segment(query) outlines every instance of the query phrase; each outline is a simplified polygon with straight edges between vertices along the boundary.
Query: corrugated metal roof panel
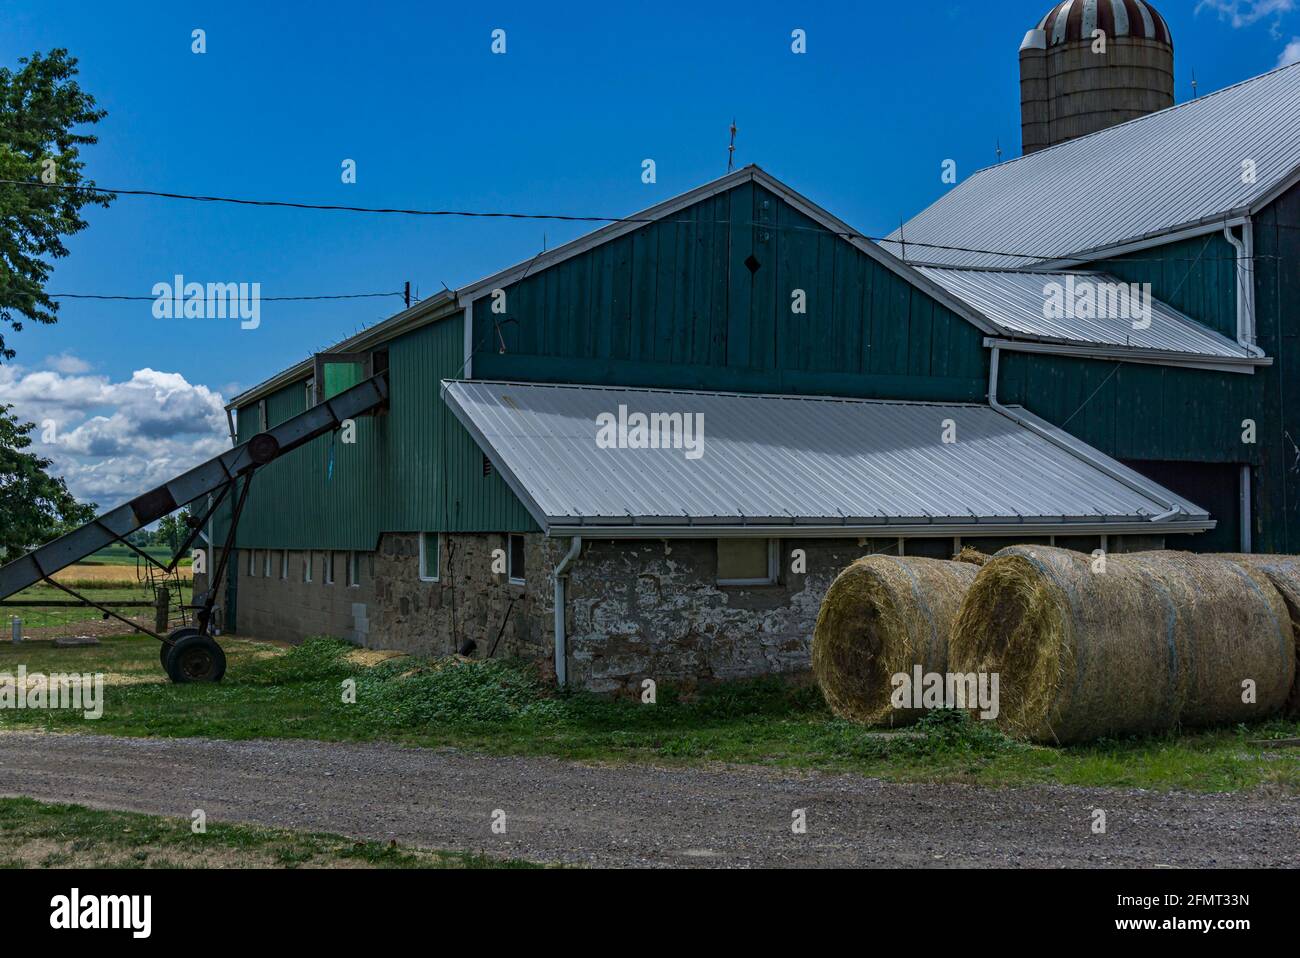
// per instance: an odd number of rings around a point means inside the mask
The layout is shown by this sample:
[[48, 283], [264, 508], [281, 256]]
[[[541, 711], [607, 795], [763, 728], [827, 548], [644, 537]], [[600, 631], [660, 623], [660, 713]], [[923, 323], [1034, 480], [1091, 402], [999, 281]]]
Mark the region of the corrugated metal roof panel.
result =
[[[1180, 105], [974, 173], [902, 228], [908, 260], [949, 266], [1015, 268], [1098, 250], [1222, 218], [1251, 207], [1288, 180], [1300, 166], [1300, 64], [1291, 65]], [[899, 254], [899, 230], [886, 241], [885, 248]], [[1253, 161], [1254, 178], [1244, 175], [1243, 163]], [[994, 253], [926, 247], [925, 243]]]
[[1049, 318], [1045, 305], [1049, 298], [1049, 284], [1056, 284], [1061, 295], [1069, 301], [1071, 290], [1081, 290], [1086, 282], [1096, 291], [1106, 283], [1116, 288], [1128, 286], [1109, 274], [1089, 272], [1019, 272], [918, 267], [918, 271], [1001, 327], [1005, 335], [1051, 341], [1159, 350], [1217, 359], [1249, 360], [1253, 355], [1242, 345], [1200, 324], [1160, 301], [1151, 299], [1151, 316], [1122, 315], [1123, 311], [1107, 310], [1108, 316], [1091, 317], [1077, 314]]
[[[702, 525], [722, 527], [781, 525], [899, 529], [958, 523], [1004, 526], [1066, 524], [1145, 523], [1175, 501], [1185, 514], [1166, 524], [1148, 524], [1152, 532], [1207, 527], [1205, 511], [1107, 459], [1114, 469], [1150, 494], [1138, 491], [1068, 450], [984, 405], [894, 402], [469, 381], [444, 382], [444, 398], [543, 527]], [[702, 457], [689, 459], [684, 448], [599, 448], [597, 416], [618, 413], [698, 413], [704, 425]], [[956, 442], [941, 441], [947, 420], [955, 427]], [[1060, 442], [1075, 449], [1086, 448], [1063, 434]]]

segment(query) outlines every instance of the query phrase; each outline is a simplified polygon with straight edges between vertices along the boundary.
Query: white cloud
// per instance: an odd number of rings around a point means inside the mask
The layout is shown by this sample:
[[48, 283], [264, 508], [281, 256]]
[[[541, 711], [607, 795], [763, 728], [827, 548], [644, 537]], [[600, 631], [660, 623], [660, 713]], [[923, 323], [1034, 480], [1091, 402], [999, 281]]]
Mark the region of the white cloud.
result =
[[1198, 15], [1203, 10], [1210, 10], [1218, 13], [1221, 19], [1229, 21], [1234, 28], [1239, 29], [1246, 27], [1270, 17], [1274, 19], [1271, 29], [1275, 36], [1280, 36], [1279, 22], [1284, 15], [1296, 9], [1297, 0], [1200, 0], [1195, 11]]
[[1300, 62], [1300, 36], [1294, 37], [1286, 46], [1280, 55], [1276, 66], [1281, 67]]
[[[48, 358], [44, 364], [56, 369], [29, 370], [17, 365], [0, 366], [0, 403], [12, 404], [18, 418], [38, 424], [33, 434], [33, 450], [53, 460], [52, 471], [66, 478], [69, 488], [79, 499], [96, 501], [103, 510], [122, 503], [230, 447], [222, 396], [203, 385], [190, 384], [182, 375], [145, 368], [133, 372], [129, 380], [115, 382], [105, 375], [84, 375], [88, 368], [77, 371], [80, 360], [65, 356]], [[47, 423], [54, 426], [54, 441], [46, 442], [44, 432]]]
[[58, 355], [47, 357], [43, 364], [59, 373], [71, 374], [81, 374], [91, 371], [91, 364], [67, 352]]

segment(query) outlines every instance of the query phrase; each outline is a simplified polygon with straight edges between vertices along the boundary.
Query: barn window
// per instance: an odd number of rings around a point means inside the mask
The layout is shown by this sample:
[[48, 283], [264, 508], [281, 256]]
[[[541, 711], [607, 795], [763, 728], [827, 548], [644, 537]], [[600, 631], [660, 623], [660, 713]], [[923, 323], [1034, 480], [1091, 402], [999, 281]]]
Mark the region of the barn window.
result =
[[440, 537], [439, 533], [421, 533], [419, 537], [419, 576], [422, 581], [431, 582], [439, 582]]
[[508, 578], [511, 583], [521, 585], [525, 584], [526, 579], [525, 558], [525, 537], [520, 534], [510, 534], [508, 538]]
[[772, 585], [778, 581], [778, 541], [774, 539], [745, 538], [741, 539], [721, 539], [717, 541], [717, 581], [719, 585]]
[[263, 554], [264, 558], [263, 565], [263, 576], [267, 578], [272, 578], [273, 573], [272, 568], [272, 550], [265, 550]]
[[335, 582], [335, 567], [336, 553], [330, 551], [322, 553], [324, 568], [324, 575], [323, 579], [324, 585], [333, 585]]
[[248, 557], [248, 569], [247, 573], [249, 577], [256, 577], [256, 550], [249, 550]]
[[348, 587], [353, 588], [359, 587], [359, 574], [360, 566], [358, 553], [354, 551], [348, 552], [347, 565], [347, 581]]
[[312, 583], [312, 551], [305, 551], [303, 554], [302, 581], [305, 583]]

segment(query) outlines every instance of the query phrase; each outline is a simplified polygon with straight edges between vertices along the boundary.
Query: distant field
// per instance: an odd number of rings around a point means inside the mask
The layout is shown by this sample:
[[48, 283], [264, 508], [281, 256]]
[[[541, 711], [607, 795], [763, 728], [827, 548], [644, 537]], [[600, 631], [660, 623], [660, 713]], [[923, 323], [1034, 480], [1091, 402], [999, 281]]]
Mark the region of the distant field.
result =
[[[114, 544], [103, 549], [84, 560], [83, 565], [102, 565], [134, 566], [145, 561], [123, 544]], [[171, 550], [161, 546], [149, 546], [141, 550], [163, 564], [168, 563], [172, 556]], [[180, 561], [179, 566], [188, 569], [191, 563], [190, 557], [186, 556]]]
[[[46, 630], [80, 626], [76, 631], [99, 634], [102, 630], [84, 628], [91, 623], [109, 628], [109, 634], [120, 634], [123, 628], [121, 623], [110, 618], [106, 620], [102, 612], [92, 607], [24, 607], [0, 606], [0, 627], [4, 628], [0, 638], [8, 638], [10, 618], [16, 617], [22, 620], [24, 633], [34, 637], [44, 637]], [[152, 601], [152, 593], [131, 577], [121, 581], [84, 579], [73, 568], [55, 575], [55, 579], [73, 588], [86, 598], [102, 602], [117, 601]], [[73, 597], [52, 586], [41, 584], [26, 589], [9, 598], [24, 601], [71, 601]], [[120, 614], [152, 627], [154, 614], [151, 608], [114, 609]], [[185, 578], [181, 601], [188, 602], [191, 597], [190, 579]]]

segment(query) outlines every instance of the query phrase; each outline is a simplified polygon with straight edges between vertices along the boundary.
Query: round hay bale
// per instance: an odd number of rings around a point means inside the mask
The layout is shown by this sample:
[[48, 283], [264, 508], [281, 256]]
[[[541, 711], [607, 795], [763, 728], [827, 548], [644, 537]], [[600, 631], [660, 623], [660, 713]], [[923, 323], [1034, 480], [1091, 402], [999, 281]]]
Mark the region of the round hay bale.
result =
[[[1067, 743], [1120, 734], [1161, 732], [1182, 725], [1229, 723], [1263, 718], [1282, 709], [1293, 681], [1295, 664], [1286, 606], [1263, 574], [1219, 557], [1166, 552], [1106, 556], [1105, 572], [1095, 571], [1092, 556], [1051, 547], [1016, 546], [1000, 551], [979, 573], [957, 618], [949, 648], [951, 671], [1000, 674], [999, 724], [1013, 734], [1041, 742]], [[1242, 703], [1242, 680], [1256, 681], [1256, 702]]]
[[812, 646], [813, 672], [831, 709], [842, 718], [873, 724], [904, 724], [919, 717], [923, 709], [895, 709], [891, 704], [892, 677], [921, 665], [923, 672], [946, 672], [949, 635], [963, 597], [979, 570], [975, 565], [918, 557], [871, 556], [859, 559], [843, 570], [828, 589], [817, 619]]
[[1286, 715], [1291, 716], [1300, 715], [1300, 558], [1284, 555], [1254, 554], [1229, 554], [1222, 557], [1255, 568], [1265, 575], [1286, 603], [1292, 627], [1297, 662], [1296, 673], [1286, 707]]

